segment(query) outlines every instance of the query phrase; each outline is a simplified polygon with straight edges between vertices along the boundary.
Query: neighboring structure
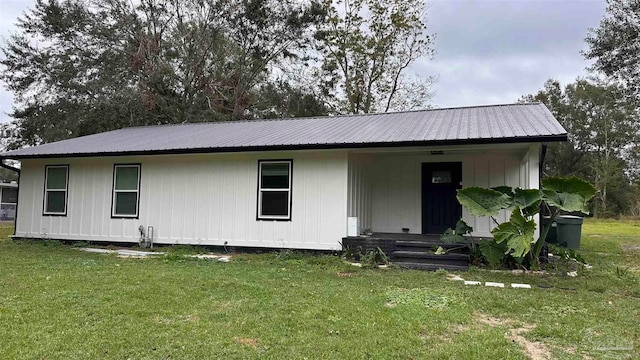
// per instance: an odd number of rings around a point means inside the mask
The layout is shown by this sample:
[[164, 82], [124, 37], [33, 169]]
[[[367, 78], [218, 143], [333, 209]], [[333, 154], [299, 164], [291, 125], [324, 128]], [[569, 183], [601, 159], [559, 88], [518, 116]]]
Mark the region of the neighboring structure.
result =
[[265, 120], [127, 128], [8, 152], [0, 154], [0, 158], [21, 160], [20, 193], [15, 236], [115, 242], [135, 242], [139, 239], [138, 226], [153, 226], [155, 243], [218, 245], [329, 250], [340, 249], [340, 239], [347, 235], [348, 217], [358, 217], [352, 228], [394, 233], [440, 233], [462, 216], [474, 229], [474, 235], [489, 236], [492, 225], [487, 218], [475, 218], [462, 210], [455, 197], [456, 189], [469, 186], [489, 187], [503, 185], [538, 188], [542, 145], [549, 141], [566, 141], [566, 132], [543, 104], [532, 103], [428, 110], [396, 113], [273, 120]]
[[18, 197], [18, 187], [17, 183], [0, 183], [0, 221], [14, 220], [16, 215], [16, 208]]

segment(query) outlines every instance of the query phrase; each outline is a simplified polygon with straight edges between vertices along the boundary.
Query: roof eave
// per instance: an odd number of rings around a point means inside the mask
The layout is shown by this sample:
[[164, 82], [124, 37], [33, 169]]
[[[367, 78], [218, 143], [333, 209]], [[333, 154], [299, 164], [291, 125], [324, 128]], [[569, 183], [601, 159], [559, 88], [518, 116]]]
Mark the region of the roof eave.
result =
[[473, 144], [506, 144], [519, 143], [554, 142], [567, 141], [569, 136], [565, 133], [552, 135], [502, 138], [461, 139], [393, 142], [340, 143], [328, 144], [277, 145], [271, 146], [218, 147], [214, 148], [195, 148], [134, 151], [87, 153], [72, 153], [20, 155], [0, 154], [0, 159], [20, 160], [25, 159], [68, 158], [125, 156], [158, 155], [194, 154], [213, 153], [253, 152], [266, 151], [307, 150], [339, 149], [384, 148], [426, 146], [430, 147], [439, 146]]

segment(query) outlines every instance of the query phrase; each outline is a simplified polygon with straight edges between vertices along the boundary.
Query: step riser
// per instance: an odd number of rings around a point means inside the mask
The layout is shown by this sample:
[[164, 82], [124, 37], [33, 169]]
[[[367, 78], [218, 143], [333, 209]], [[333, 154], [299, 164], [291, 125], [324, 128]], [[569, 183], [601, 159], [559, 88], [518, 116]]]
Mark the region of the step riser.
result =
[[468, 260], [462, 260], [440, 259], [442, 260], [434, 259], [425, 259], [405, 257], [395, 258], [391, 260], [393, 264], [404, 263], [411, 263], [430, 264], [445, 265], [464, 266], [468, 266], [469, 262]]
[[402, 268], [420, 270], [435, 271], [439, 269], [450, 271], [468, 271], [468, 266], [457, 266], [438, 264], [428, 264], [406, 263], [394, 263], [394, 265]]
[[442, 247], [448, 249], [456, 248], [457, 249], [468, 249], [468, 247], [466, 246], [454, 244], [436, 243], [432, 244], [412, 244], [400, 245], [396, 244], [395, 248], [398, 249], [413, 248], [424, 249], [428, 249]]
[[395, 246], [398, 247], [411, 247], [428, 248], [441, 246], [445, 248], [463, 247], [467, 247], [466, 246], [465, 244], [454, 244], [438, 242], [412, 242], [408, 243], [404, 242], [396, 242]]
[[406, 257], [410, 258], [431, 259], [439, 260], [444, 259], [468, 261], [470, 257], [466, 254], [453, 253], [451, 252], [444, 254], [435, 254], [426, 252], [416, 251], [394, 251], [391, 255], [391, 257]]
[[395, 251], [406, 251], [419, 252], [432, 253], [436, 251], [437, 250], [437, 246], [433, 247], [434, 248], [418, 247], [400, 247], [396, 246]]
[[[419, 252], [427, 254], [435, 255], [436, 249], [437, 251], [437, 246], [433, 248], [432, 248], [402, 247], [397, 247], [396, 246], [395, 251], [409, 252]], [[466, 249], [455, 249], [453, 250], [449, 249], [449, 254], [465, 254], [465, 255], [469, 253], [468, 249], [464, 248]]]

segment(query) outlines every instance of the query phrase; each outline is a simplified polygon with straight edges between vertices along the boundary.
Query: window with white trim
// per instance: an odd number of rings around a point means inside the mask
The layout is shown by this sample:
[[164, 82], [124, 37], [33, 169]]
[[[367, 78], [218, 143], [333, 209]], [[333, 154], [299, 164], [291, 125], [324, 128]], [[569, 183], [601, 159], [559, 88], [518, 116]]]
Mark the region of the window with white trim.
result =
[[65, 216], [67, 213], [67, 202], [69, 165], [47, 165], [45, 168], [45, 176], [43, 210], [43, 215], [60, 215]]
[[122, 164], [120, 165], [114, 165], [113, 182], [112, 217], [129, 217], [134, 218], [138, 217], [140, 177], [140, 172], [141, 168], [140, 164]]
[[292, 181], [291, 177], [292, 169], [292, 160], [261, 160], [259, 163], [258, 205], [258, 219], [269, 220], [291, 220], [291, 197]]

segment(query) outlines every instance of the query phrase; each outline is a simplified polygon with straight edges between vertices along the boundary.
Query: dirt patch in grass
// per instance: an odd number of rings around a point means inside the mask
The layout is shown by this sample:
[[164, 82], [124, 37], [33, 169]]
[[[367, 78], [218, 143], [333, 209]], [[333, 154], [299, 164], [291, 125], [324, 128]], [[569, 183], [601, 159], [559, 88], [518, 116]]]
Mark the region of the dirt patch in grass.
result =
[[233, 340], [241, 344], [257, 349], [259, 344], [259, 339], [251, 338], [238, 337], [234, 337]]
[[508, 338], [519, 345], [523, 348], [525, 353], [530, 359], [535, 360], [547, 360], [553, 358], [550, 351], [546, 344], [539, 342], [535, 341], [531, 341], [525, 338], [522, 334], [531, 330], [536, 327], [532, 325], [526, 325], [521, 327], [510, 329], [510, 334]]
[[455, 334], [459, 334], [471, 330], [471, 327], [467, 325], [455, 325], [451, 327], [451, 331]]
[[622, 245], [622, 250], [626, 252], [635, 251], [640, 251], [640, 245]]
[[508, 326], [510, 325], [514, 322], [508, 319], [502, 319], [494, 317], [489, 316], [481, 313], [475, 313], [475, 315], [479, 322], [486, 325], [493, 327], [500, 326]]
[[534, 329], [535, 325], [526, 324], [521, 326], [513, 327], [514, 321], [507, 319], [503, 319], [489, 316], [478, 312], [476, 315], [479, 322], [492, 327], [503, 326], [510, 327], [509, 333], [505, 335], [508, 339], [517, 344], [521, 347], [529, 359], [534, 360], [547, 360], [552, 359], [551, 352], [547, 345], [541, 342], [531, 341], [526, 338], [522, 335]]

